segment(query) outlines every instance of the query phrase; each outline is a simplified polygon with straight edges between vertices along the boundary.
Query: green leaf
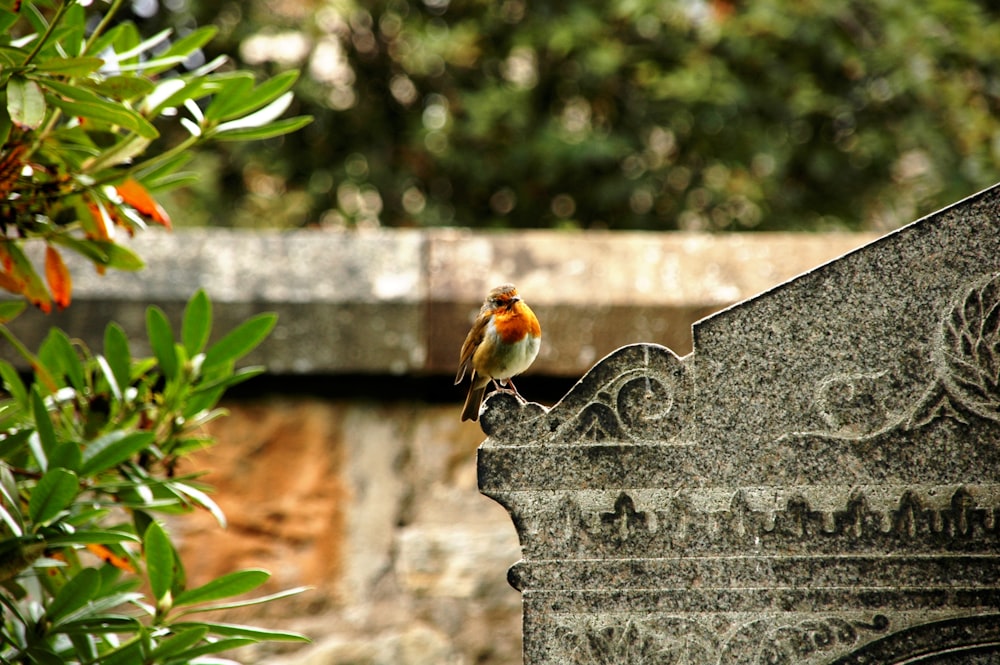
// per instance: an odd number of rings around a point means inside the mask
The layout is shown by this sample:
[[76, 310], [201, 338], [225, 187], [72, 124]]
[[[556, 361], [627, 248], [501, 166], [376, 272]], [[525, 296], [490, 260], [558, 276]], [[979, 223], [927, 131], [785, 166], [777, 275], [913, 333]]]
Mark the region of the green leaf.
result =
[[[219, 30], [216, 26], [203, 26], [174, 41], [166, 51], [158, 56], [157, 60], [164, 59], [168, 61], [176, 59], [181, 62], [197, 50], [212, 40]], [[172, 65], [166, 64], [151, 64], [147, 62], [144, 71], [151, 76], [167, 69]]]
[[272, 313], [262, 313], [251, 318], [226, 335], [208, 349], [202, 366], [204, 371], [232, 362], [244, 356], [261, 343], [272, 330], [278, 317]]
[[48, 101], [68, 115], [81, 117], [105, 123], [122, 127], [148, 139], [155, 139], [160, 135], [157, 129], [146, 119], [134, 111], [118, 103], [102, 100], [98, 102], [88, 101], [74, 101], [66, 100], [53, 96], [49, 96]]
[[84, 606], [96, 596], [100, 586], [100, 575], [96, 568], [83, 568], [63, 586], [51, 601], [46, 611], [48, 621], [57, 624], [66, 615]]
[[[206, 119], [217, 122], [243, 117], [273, 103], [288, 92], [299, 76], [298, 70], [290, 70], [277, 75], [251, 90], [246, 88], [241, 80], [236, 90], [231, 90], [224, 85], [223, 90], [217, 94], [205, 112]], [[279, 105], [280, 109], [275, 117], [285, 110], [291, 101], [289, 97], [286, 102]]]
[[42, 86], [49, 89], [70, 100], [99, 104], [108, 102], [87, 87], [78, 85], [71, 85], [67, 83], [49, 79], [42, 79]]
[[264, 126], [224, 130], [212, 134], [212, 138], [219, 141], [243, 141], [258, 140], [276, 137], [296, 131], [306, 126], [312, 122], [312, 117], [306, 116], [299, 116], [293, 118], [277, 121]]
[[199, 587], [180, 593], [174, 600], [174, 606], [190, 605], [218, 600], [235, 596], [254, 590], [266, 582], [271, 576], [268, 571], [260, 569], [247, 569], [228, 574], [213, 580]]
[[152, 142], [148, 139], [134, 134], [128, 134], [116, 144], [107, 148], [94, 157], [93, 161], [87, 165], [89, 172], [96, 173], [107, 168], [130, 162], [136, 157], [144, 153]]
[[19, 76], [13, 76], [8, 80], [7, 89], [7, 110], [13, 123], [22, 129], [29, 130], [37, 129], [44, 121], [46, 110], [45, 98], [37, 83]]
[[3, 386], [11, 395], [17, 403], [23, 407], [28, 406], [27, 390], [17, 371], [12, 364], [4, 360], [0, 360], [0, 378], [2, 378]]
[[36, 645], [26, 648], [26, 654], [29, 658], [29, 662], [39, 665], [65, 665], [65, 661], [58, 655], [47, 647]]
[[222, 603], [205, 605], [194, 608], [185, 609], [182, 613], [185, 616], [198, 613], [211, 612], [234, 609], [268, 603], [305, 592], [311, 589], [311, 587], [303, 586], [284, 590], [276, 593], [244, 600]]
[[124, 49], [116, 48], [116, 52], [117, 59], [124, 61], [138, 57], [166, 41], [169, 37], [171, 33], [171, 29], [165, 29], [129, 48]]
[[104, 356], [113, 373], [116, 382], [120, 390], [123, 390], [131, 384], [131, 357], [128, 338], [121, 326], [113, 321], [106, 326], [104, 336]]
[[48, 464], [49, 468], [62, 468], [77, 472], [80, 468], [82, 461], [82, 453], [78, 444], [74, 442], [67, 441], [57, 444], [52, 450], [48, 452]]
[[97, 82], [95, 89], [101, 94], [117, 100], [131, 100], [146, 95], [155, 88], [155, 83], [144, 77], [138, 76], [112, 76]]
[[203, 289], [199, 289], [189, 301], [185, 309], [182, 326], [182, 342], [188, 357], [192, 358], [203, 350], [208, 340], [212, 324], [212, 315], [211, 302]]
[[35, 68], [37, 71], [71, 77], [80, 77], [85, 76], [96, 70], [105, 63], [101, 58], [86, 56], [81, 57], [58, 57], [36, 63]]
[[[28, 429], [24, 429], [11, 433], [5, 433], [0, 440], [0, 460], [5, 459], [12, 459], [15, 455], [19, 454], [34, 432]], [[0, 464], [0, 469], [5, 468]]]
[[143, 269], [145, 265], [141, 258], [130, 249], [110, 241], [92, 241], [102, 248], [108, 258], [106, 265], [117, 270], [128, 271], [135, 271]]
[[109, 530], [80, 530], [61, 536], [48, 537], [45, 542], [51, 547], [72, 546], [90, 544], [110, 544], [126, 542], [133, 543], [140, 542], [138, 537], [128, 532], [108, 529]]
[[[2, 103], [0, 106], [0, 141], [2, 144], [6, 144], [10, 135], [13, 126], [8, 110], [7, 112], [6, 103]], [[5, 95], [0, 93], [0, 102], [5, 102]], [[0, 64], [0, 68], [2, 68], [3, 64]]]
[[68, 470], [60, 468], [53, 468], [43, 475], [32, 492], [29, 501], [29, 517], [35, 524], [43, 524], [52, 519], [72, 502], [78, 491], [78, 482], [76, 474]]
[[44, 402], [36, 383], [32, 390], [32, 410], [35, 420], [35, 425], [41, 445], [41, 449], [46, 458], [45, 460], [36, 460], [43, 469], [47, 468], [47, 452], [53, 450], [57, 442], [55, 430]]
[[245, 625], [208, 622], [189, 623], [185, 622], [178, 622], [173, 624], [174, 629], [180, 630], [189, 626], [207, 626], [212, 634], [230, 637], [243, 637], [260, 641], [268, 640], [275, 641], [310, 642], [309, 638], [304, 635], [288, 631], [268, 630]]
[[208, 628], [203, 626], [196, 626], [180, 631], [173, 636], [160, 642], [158, 646], [152, 650], [147, 658], [148, 663], [160, 659], [164, 660], [168, 658], [177, 656], [186, 652], [197, 644], [208, 634]]
[[172, 544], [163, 528], [156, 522], [151, 522], [145, 532], [143, 538], [143, 544], [146, 563], [146, 570], [152, 592], [158, 603], [162, 603], [167, 597], [171, 589], [174, 575], [175, 555]]
[[204, 644], [190, 650], [185, 654], [186, 662], [194, 662], [194, 659], [205, 655], [224, 652], [257, 643], [257, 640], [246, 638], [226, 638]]
[[214, 500], [204, 492], [188, 484], [180, 482], [176, 482], [171, 485], [178, 492], [189, 498], [199, 506], [207, 510], [217, 521], [221, 527], [225, 528], [228, 524], [224, 513]]
[[229, 117], [232, 109], [243, 107], [253, 97], [254, 77], [252, 73], [244, 71], [238, 71], [212, 78], [213, 82], [218, 86], [211, 102], [204, 111], [205, 119], [213, 123], [219, 122]]
[[81, 476], [90, 477], [120, 464], [147, 448], [154, 442], [155, 432], [139, 431], [130, 433], [125, 430], [116, 430], [99, 438], [87, 445], [83, 451], [83, 462], [80, 469]]
[[150, 306], [147, 310], [146, 315], [147, 333], [151, 347], [164, 374], [169, 379], [173, 379], [178, 375], [179, 365], [176, 353], [175, 340], [169, 323], [162, 309], [156, 306]]
[[0, 324], [6, 323], [12, 320], [22, 313], [26, 307], [26, 302], [22, 300], [13, 300], [0, 302]]
[[[84, 370], [80, 358], [66, 333], [57, 328], [51, 328], [48, 335], [43, 343], [43, 349], [39, 349], [39, 357], [44, 358], [52, 358], [61, 372], [69, 378], [72, 386], [79, 392], [83, 392], [85, 388]], [[50, 366], [50, 370], [56, 368]]]

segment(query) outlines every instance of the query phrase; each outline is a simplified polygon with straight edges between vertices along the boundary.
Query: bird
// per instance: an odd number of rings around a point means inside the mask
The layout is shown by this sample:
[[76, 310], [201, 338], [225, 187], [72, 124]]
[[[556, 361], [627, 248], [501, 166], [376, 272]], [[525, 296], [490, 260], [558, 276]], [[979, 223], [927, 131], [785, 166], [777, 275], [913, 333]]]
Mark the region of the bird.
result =
[[459, 365], [454, 385], [459, 385], [469, 372], [471, 382], [462, 413], [461, 421], [478, 420], [480, 407], [488, 384], [492, 381], [497, 388], [508, 385], [517, 397], [523, 401], [510, 378], [527, 370], [538, 354], [541, 337], [541, 329], [537, 317], [519, 295], [513, 284], [503, 284], [492, 289], [486, 297], [478, 315], [461, 348]]

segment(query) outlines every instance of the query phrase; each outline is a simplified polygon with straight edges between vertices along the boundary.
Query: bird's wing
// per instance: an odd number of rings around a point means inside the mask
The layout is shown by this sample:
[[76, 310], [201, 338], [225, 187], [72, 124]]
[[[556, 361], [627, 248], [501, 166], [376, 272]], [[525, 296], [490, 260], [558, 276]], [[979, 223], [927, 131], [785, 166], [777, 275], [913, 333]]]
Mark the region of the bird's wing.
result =
[[467, 371], [471, 371], [471, 365], [473, 356], [476, 349], [484, 338], [487, 318], [480, 316], [477, 320], [467, 336], [460, 353], [460, 362], [455, 381], [456, 386], [462, 381]]

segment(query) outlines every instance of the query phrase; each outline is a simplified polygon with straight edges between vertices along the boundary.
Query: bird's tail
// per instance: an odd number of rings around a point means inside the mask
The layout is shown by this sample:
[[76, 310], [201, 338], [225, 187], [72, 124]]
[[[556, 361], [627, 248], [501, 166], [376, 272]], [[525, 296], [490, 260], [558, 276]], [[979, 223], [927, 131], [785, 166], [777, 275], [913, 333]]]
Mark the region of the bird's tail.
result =
[[462, 421], [470, 420], [477, 421], [479, 416], [479, 412], [486, 388], [489, 382], [487, 381], [479, 385], [475, 376], [469, 389], [462, 413]]

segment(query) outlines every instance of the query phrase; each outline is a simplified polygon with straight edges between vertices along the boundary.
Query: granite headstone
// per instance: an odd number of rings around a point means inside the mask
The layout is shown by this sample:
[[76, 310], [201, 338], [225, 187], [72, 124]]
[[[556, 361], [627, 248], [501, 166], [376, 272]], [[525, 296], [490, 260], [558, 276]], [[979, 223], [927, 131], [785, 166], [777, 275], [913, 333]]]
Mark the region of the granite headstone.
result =
[[550, 410], [499, 391], [487, 401], [481, 421], [488, 438], [479, 450], [479, 488], [510, 511], [524, 555], [509, 571], [509, 582], [523, 593], [524, 665], [767, 664], [1000, 663], [1000, 188], [995, 186], [694, 325], [694, 352], [682, 358], [654, 343], [622, 347], [599, 362]]

